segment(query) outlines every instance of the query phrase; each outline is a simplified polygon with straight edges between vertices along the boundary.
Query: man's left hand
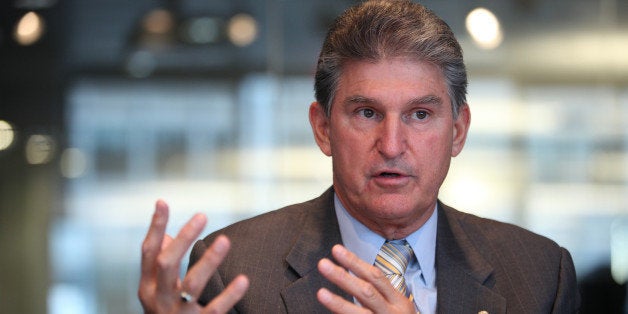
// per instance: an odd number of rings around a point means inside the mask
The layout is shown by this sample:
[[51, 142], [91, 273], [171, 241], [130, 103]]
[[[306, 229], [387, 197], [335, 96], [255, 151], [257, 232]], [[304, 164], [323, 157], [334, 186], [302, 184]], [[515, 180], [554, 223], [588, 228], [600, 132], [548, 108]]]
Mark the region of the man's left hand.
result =
[[361, 305], [348, 301], [324, 288], [320, 289], [317, 294], [318, 301], [334, 313], [416, 313], [414, 306], [409, 299], [394, 288], [384, 274], [376, 266], [366, 263], [341, 245], [337, 245], [332, 248], [332, 255], [340, 266], [325, 258], [319, 261], [318, 268], [321, 274], [330, 281], [357, 299]]

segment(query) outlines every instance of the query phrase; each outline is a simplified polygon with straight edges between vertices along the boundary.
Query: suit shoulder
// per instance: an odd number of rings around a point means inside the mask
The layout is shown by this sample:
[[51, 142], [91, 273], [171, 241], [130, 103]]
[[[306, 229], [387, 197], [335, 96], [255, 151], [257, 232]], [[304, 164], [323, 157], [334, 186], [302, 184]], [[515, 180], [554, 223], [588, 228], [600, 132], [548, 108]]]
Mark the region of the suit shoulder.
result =
[[304, 215], [308, 209], [307, 202], [305, 203], [295, 204], [261, 214], [234, 223], [221, 229], [217, 230], [206, 236], [203, 240], [208, 244], [216, 237], [220, 234], [224, 234], [229, 237], [244, 238], [251, 236], [254, 238], [258, 238], [263, 235], [283, 231], [287, 228], [298, 225], [300, 221], [304, 219]]
[[306, 223], [315, 219], [314, 217], [324, 215], [328, 215], [328, 209], [331, 208], [333, 213], [333, 199], [331, 190], [328, 190], [320, 196], [311, 200], [287, 206], [236, 222], [224, 228], [213, 232], [202, 240], [208, 245], [220, 234], [224, 234], [241, 245], [248, 242], [255, 243], [259, 243], [259, 241], [270, 241], [285, 240], [299, 233]]
[[559, 259], [561, 254], [560, 247], [555, 241], [516, 225], [461, 212], [451, 208], [444, 208], [449, 219], [454, 219], [458, 225], [462, 228], [472, 241], [479, 247], [490, 247], [502, 251], [518, 251], [522, 253], [526, 252], [530, 254], [538, 253], [555, 255], [555, 258]]

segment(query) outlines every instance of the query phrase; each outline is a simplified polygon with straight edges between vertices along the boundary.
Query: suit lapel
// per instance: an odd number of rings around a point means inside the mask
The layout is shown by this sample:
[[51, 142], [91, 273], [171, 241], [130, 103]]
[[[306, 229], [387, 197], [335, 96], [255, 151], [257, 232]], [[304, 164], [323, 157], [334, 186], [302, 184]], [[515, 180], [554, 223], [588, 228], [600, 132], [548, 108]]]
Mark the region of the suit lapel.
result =
[[[460, 213], [451, 208], [439, 203], [436, 258], [438, 304], [437, 313], [477, 313], [484, 310], [490, 313], [506, 313], [506, 299], [492, 289], [495, 282], [492, 266], [475, 247], [458, 219]], [[288, 265], [300, 278], [282, 290], [281, 294], [288, 313], [325, 313], [329, 312], [316, 300], [316, 293], [320, 287], [324, 287], [352, 302], [352, 297], [325, 279], [317, 270], [317, 262], [324, 257], [330, 258], [331, 247], [342, 242], [333, 203], [333, 189], [329, 189], [324, 194], [308, 203], [302, 230], [286, 258]]]
[[330, 258], [331, 248], [336, 244], [342, 243], [338, 224], [333, 203], [333, 189], [329, 188], [323, 195], [307, 204], [311, 208], [307, 209], [301, 233], [286, 258], [287, 264], [301, 277], [284, 289], [281, 293], [288, 313], [324, 313], [329, 312], [316, 300], [316, 293], [320, 287], [325, 287], [331, 291], [349, 300], [348, 295], [325, 279], [317, 270], [317, 262], [324, 257]]
[[437, 234], [436, 265], [437, 273], [437, 305], [439, 313], [477, 313], [483, 310], [489, 313], [506, 313], [506, 299], [491, 289], [494, 285], [493, 267], [476, 248], [458, 219], [460, 213], [451, 208], [446, 206], [439, 202], [439, 208]]

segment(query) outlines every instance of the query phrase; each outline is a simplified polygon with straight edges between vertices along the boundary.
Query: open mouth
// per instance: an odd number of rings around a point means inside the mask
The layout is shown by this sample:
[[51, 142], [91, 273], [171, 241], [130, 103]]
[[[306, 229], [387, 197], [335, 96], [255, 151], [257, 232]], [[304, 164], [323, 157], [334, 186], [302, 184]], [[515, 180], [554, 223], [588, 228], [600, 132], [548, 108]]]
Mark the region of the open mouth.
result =
[[393, 178], [399, 177], [402, 176], [398, 173], [388, 172], [383, 172], [379, 174], [380, 177]]

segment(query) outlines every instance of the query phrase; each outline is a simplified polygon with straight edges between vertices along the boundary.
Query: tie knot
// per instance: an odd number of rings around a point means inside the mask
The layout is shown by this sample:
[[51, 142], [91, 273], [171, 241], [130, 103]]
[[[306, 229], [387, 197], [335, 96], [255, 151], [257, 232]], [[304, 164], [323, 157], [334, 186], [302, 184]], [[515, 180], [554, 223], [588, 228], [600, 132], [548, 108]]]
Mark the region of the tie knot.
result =
[[404, 274], [409, 263], [414, 256], [413, 250], [412, 249], [406, 240], [395, 240], [389, 241], [387, 240], [380, 249], [375, 264], [387, 274], [391, 274], [392, 273], [400, 275]]

